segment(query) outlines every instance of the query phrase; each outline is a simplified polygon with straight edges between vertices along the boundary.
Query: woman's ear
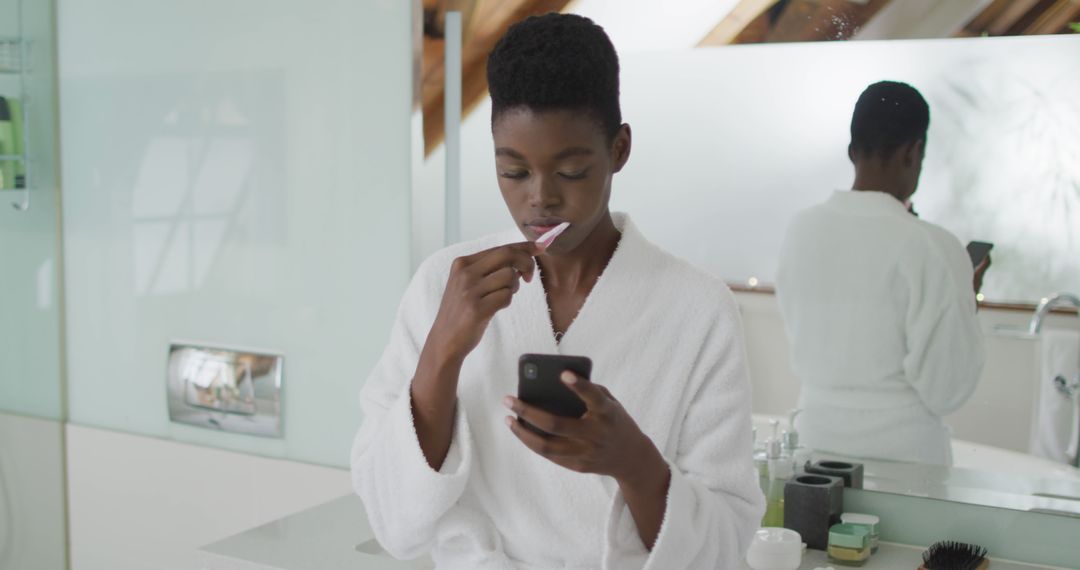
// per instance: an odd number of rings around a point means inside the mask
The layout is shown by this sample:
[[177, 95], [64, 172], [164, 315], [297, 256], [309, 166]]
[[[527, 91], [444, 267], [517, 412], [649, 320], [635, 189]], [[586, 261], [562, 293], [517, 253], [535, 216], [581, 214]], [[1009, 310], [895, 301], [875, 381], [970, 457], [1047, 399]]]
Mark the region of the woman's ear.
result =
[[632, 142], [631, 129], [629, 125], [624, 123], [619, 128], [613, 139], [612, 146], [612, 156], [614, 160], [614, 165], [613, 172], [619, 172], [628, 161], [631, 151]]

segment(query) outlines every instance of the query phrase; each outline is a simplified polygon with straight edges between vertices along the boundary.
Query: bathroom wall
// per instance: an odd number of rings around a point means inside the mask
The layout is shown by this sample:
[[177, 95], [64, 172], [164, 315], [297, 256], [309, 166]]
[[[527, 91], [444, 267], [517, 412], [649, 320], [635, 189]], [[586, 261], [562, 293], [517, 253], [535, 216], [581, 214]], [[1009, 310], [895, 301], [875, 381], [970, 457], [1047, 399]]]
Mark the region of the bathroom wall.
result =
[[[357, 392], [383, 346], [400, 295], [409, 277], [410, 163], [413, 2], [395, 0], [235, 1], [102, 0], [60, 3], [57, 17], [64, 190], [63, 216], [69, 409], [68, 444], [72, 563], [75, 570], [188, 568], [191, 548], [350, 491], [346, 468], [351, 439], [360, 421]], [[283, 439], [242, 436], [169, 423], [164, 376], [169, 342], [179, 339], [265, 349], [284, 354]]]
[[63, 425], [55, 420], [4, 413], [0, 413], [0, 569], [65, 570], [67, 555]]
[[[59, 14], [65, 248], [70, 414], [73, 423], [336, 466], [346, 466], [349, 443], [359, 420], [356, 393], [380, 350], [409, 271], [410, 108], [412, 99], [411, 3], [382, 0], [190, 2], [108, 0], [91, 3], [62, 3]], [[284, 353], [284, 439], [259, 439], [170, 424], [165, 401], [166, 353], [174, 338], [266, 349]]]

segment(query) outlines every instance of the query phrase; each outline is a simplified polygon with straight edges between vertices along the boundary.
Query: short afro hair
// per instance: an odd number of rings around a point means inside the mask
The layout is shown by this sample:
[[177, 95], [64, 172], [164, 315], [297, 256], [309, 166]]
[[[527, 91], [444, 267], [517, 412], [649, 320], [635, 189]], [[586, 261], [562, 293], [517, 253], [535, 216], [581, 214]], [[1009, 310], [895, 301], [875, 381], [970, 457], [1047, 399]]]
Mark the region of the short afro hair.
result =
[[860, 96], [855, 106], [851, 124], [851, 149], [866, 156], [888, 156], [905, 145], [919, 141], [925, 142], [930, 119], [928, 104], [917, 90], [908, 84], [892, 81], [881, 81], [866, 88]]
[[530, 17], [510, 27], [491, 52], [487, 61], [487, 77], [492, 103], [492, 124], [505, 111], [523, 107], [536, 112], [567, 110], [583, 112], [598, 122], [608, 137], [613, 138], [622, 124], [619, 96], [619, 63], [614, 47], [603, 29], [588, 18], [572, 14], [550, 13], [545, 15]]

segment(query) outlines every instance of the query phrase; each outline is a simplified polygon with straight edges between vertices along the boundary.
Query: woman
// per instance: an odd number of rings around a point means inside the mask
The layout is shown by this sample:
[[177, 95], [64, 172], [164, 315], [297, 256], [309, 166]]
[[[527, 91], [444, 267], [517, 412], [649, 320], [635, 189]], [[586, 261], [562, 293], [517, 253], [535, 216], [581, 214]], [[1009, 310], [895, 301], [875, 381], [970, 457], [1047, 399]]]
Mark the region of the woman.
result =
[[[394, 556], [410, 559], [430, 550], [440, 568], [735, 568], [761, 518], [763, 502], [751, 461], [750, 394], [737, 307], [724, 284], [648, 243], [626, 216], [609, 213], [612, 177], [626, 164], [631, 149], [631, 128], [622, 123], [618, 100], [618, 59], [602, 28], [580, 16], [551, 14], [526, 20], [512, 27], [491, 53], [487, 70], [492, 102], [492, 129], [500, 190], [519, 231], [449, 247], [422, 263], [405, 294], [388, 346], [361, 393], [364, 419], [353, 450], [353, 478], [379, 542]], [[592, 381], [564, 372], [562, 380], [583, 399], [589, 410], [579, 419], [558, 418], [515, 399], [518, 356], [532, 352], [584, 355], [593, 359]], [[546, 250], [533, 241], [564, 221], [570, 226]], [[543, 436], [523, 428], [517, 416], [551, 435]]]
[[789, 226], [781, 250], [777, 275], [777, 300], [791, 343], [792, 366], [801, 383], [798, 426], [803, 444], [816, 450], [848, 456], [951, 466], [951, 433], [943, 418], [961, 407], [975, 391], [984, 362], [984, 348], [974, 300], [990, 258], [975, 268], [960, 241], [945, 229], [914, 217], [910, 204], [921, 176], [931, 109], [917, 89], [903, 83], [882, 80], [867, 87], [859, 97], [852, 116], [849, 155], [856, 170], [852, 189], [834, 192], [825, 202], [797, 213]]

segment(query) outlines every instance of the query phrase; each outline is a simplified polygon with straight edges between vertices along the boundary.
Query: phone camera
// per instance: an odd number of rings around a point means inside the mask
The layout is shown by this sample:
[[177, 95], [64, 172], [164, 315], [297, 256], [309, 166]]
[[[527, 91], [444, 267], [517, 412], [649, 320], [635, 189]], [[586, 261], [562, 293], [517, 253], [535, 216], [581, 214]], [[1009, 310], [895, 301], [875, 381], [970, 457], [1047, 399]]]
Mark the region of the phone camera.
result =
[[533, 363], [526, 363], [523, 368], [524, 375], [526, 379], [535, 380], [538, 376], [538, 366]]

